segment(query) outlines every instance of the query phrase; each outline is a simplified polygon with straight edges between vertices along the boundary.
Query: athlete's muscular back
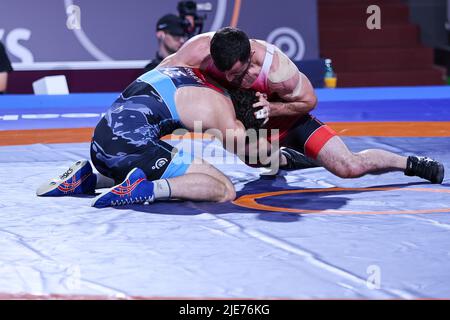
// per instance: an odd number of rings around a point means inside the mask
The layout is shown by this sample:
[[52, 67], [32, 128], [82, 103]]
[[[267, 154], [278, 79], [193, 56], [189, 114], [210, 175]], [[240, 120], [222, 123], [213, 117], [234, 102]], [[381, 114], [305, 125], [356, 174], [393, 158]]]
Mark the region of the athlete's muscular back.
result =
[[158, 68], [167, 67], [181, 66], [195, 68], [200, 68], [210, 62], [212, 59], [210, 55], [210, 43], [211, 39], [214, 34], [213, 32], [198, 35], [192, 38], [188, 41], [175, 53], [165, 58], [158, 66]]
[[203, 87], [186, 86], [178, 89], [175, 95], [175, 104], [182, 123], [190, 130], [194, 130], [195, 122], [201, 123], [202, 129], [203, 131], [209, 129], [217, 129], [221, 130], [226, 128], [235, 129], [242, 126], [241, 122], [236, 119], [235, 111], [230, 99], [227, 96], [212, 89]]
[[230, 98], [219, 92], [209, 88], [192, 86], [187, 86], [177, 89], [175, 96], [175, 104], [182, 123], [189, 131], [200, 130], [203, 132], [209, 129], [216, 129], [209, 132], [224, 142], [225, 137], [232, 132], [235, 140], [245, 139], [245, 128], [241, 122], [236, 119], [236, 115]]

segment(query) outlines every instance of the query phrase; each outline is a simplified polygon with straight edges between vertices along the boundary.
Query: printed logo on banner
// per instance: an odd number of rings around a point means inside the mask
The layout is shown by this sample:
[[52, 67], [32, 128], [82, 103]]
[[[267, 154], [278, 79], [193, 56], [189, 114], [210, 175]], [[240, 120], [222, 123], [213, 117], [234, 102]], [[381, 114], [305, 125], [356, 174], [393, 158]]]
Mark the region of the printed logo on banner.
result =
[[16, 57], [23, 63], [30, 63], [34, 62], [34, 57], [31, 51], [18, 41], [26, 41], [30, 39], [32, 33], [29, 29], [23, 28], [14, 28], [7, 35], [5, 29], [0, 29], [0, 40], [4, 43], [7, 50], [10, 54]]
[[305, 43], [303, 38], [299, 32], [291, 28], [287, 27], [281, 27], [272, 31], [268, 36], [266, 41], [273, 44], [279, 48], [291, 59], [295, 61], [302, 60], [305, 54]]

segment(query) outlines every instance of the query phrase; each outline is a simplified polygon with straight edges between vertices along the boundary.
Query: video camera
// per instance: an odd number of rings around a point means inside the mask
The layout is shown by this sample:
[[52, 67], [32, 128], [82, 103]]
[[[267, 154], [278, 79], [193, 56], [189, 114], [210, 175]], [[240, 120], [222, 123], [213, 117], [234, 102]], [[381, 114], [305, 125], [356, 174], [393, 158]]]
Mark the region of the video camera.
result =
[[202, 3], [198, 3], [194, 1], [180, 1], [177, 6], [177, 8], [180, 17], [183, 21], [183, 27], [189, 39], [190, 38], [203, 32], [203, 26], [207, 16], [206, 14], [200, 15], [199, 12], [212, 12], [212, 5], [210, 2]]

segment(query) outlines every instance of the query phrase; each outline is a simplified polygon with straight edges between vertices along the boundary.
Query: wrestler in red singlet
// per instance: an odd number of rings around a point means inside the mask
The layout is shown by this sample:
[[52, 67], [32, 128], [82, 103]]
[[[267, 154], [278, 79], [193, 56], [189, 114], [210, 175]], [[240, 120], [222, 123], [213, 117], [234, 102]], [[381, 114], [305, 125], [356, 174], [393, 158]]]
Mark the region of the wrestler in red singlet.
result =
[[[291, 147], [303, 152], [307, 156], [313, 159], [317, 158], [318, 154], [327, 141], [337, 134], [330, 127], [308, 114], [308, 115], [285, 116], [271, 117], [265, 127], [267, 129], [278, 129], [279, 134], [276, 136], [271, 135], [269, 130], [269, 141], [279, 140], [281, 145]], [[259, 75], [250, 88], [256, 91], [267, 94], [269, 100], [277, 98], [276, 94], [270, 91], [268, 80], [269, 72], [272, 64], [275, 48], [272, 44], [267, 44], [264, 60]], [[224, 80], [224, 74], [216, 68], [212, 60], [206, 68], [207, 73], [215, 78]]]

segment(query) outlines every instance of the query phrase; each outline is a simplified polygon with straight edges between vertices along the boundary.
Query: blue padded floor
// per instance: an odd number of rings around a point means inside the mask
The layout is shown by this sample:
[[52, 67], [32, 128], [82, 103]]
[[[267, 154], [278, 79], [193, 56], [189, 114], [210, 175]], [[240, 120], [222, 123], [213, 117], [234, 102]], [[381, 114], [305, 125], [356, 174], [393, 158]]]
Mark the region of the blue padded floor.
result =
[[[450, 86], [442, 86], [440, 87], [420, 87], [380, 88], [318, 89], [316, 92], [320, 103], [312, 113], [324, 122], [391, 121], [450, 121]], [[95, 127], [104, 112], [117, 97], [119, 93], [85, 93], [58, 96], [8, 95], [0, 97], [0, 131], [12, 130]], [[450, 136], [450, 128], [447, 129]]]
[[[172, 201], [138, 206], [98, 210], [90, 207], [91, 197], [37, 198], [34, 193], [39, 184], [63, 172], [76, 160], [89, 157], [89, 143], [67, 144], [39, 144], [19, 146], [0, 146], [0, 178], [6, 187], [0, 194], [0, 298], [61, 294], [65, 297], [96, 296], [118, 298], [142, 297], [147, 298], [175, 297], [194, 298], [450, 298], [450, 179], [446, 178], [443, 185], [431, 185], [418, 178], [405, 177], [401, 172], [367, 176], [357, 179], [343, 180], [320, 168], [281, 173], [274, 179], [260, 178], [265, 169], [249, 168], [229, 154], [222, 157], [222, 147], [214, 143], [195, 141], [206, 159], [228, 175], [237, 187], [239, 200], [235, 203], [216, 204]], [[352, 151], [378, 148], [406, 155], [416, 154], [429, 156], [441, 161], [450, 173], [450, 87], [325, 89], [317, 91], [320, 103], [313, 113], [324, 122], [406, 122], [423, 124], [428, 121], [441, 126], [445, 137], [415, 138], [348, 137], [344, 139]], [[66, 96], [0, 96], [0, 132], [5, 140], [15, 140], [7, 134], [11, 130], [93, 127], [117, 94], [73, 94]], [[251, 208], [242, 199], [254, 200]]]
[[[299, 192], [265, 197], [256, 201], [265, 205], [310, 211], [305, 214], [248, 209], [231, 203], [215, 204], [184, 202], [156, 203], [151, 205], [99, 210], [90, 207], [90, 197], [41, 198], [35, 197], [35, 189], [42, 182], [62, 172], [74, 161], [89, 156], [88, 143], [0, 147], [0, 179], [7, 187], [0, 195], [0, 244], [2, 251], [0, 258], [0, 295], [29, 294], [101, 295], [111, 297], [173, 297], [196, 298], [200, 297], [257, 298], [450, 298], [450, 211], [449, 179], [442, 185], [432, 185], [399, 173], [390, 173], [379, 176], [371, 175], [359, 179], [343, 180], [320, 168], [281, 173], [276, 179], [260, 179], [261, 169], [250, 168], [241, 164], [214, 164], [232, 178], [241, 196], [264, 192], [294, 190]], [[344, 139], [354, 152], [368, 148], [380, 148], [404, 154], [424, 154], [442, 161], [450, 171], [450, 138], [385, 138], [360, 137]], [[333, 188], [360, 188], [329, 192], [301, 192], [306, 189]], [[370, 187], [387, 188], [379, 190], [364, 190]], [[381, 214], [387, 211], [397, 214]], [[417, 210], [428, 211], [421, 214]]]

